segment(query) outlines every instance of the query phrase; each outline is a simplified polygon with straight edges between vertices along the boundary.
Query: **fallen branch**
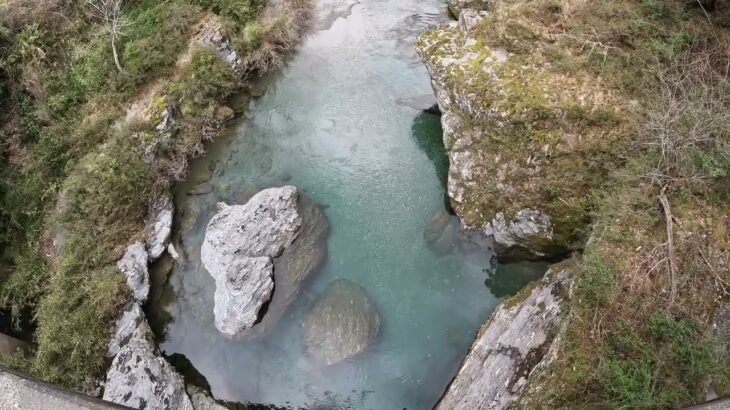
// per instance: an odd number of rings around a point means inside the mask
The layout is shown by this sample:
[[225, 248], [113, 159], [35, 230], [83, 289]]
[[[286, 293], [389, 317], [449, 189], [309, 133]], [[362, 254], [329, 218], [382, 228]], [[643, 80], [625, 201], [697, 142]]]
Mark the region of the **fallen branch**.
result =
[[667, 255], [668, 269], [670, 281], [670, 308], [673, 304], [675, 299], [677, 285], [676, 278], [675, 251], [673, 241], [673, 218], [668, 200], [663, 189], [659, 197], [664, 212], [666, 227], [666, 240], [665, 247]]

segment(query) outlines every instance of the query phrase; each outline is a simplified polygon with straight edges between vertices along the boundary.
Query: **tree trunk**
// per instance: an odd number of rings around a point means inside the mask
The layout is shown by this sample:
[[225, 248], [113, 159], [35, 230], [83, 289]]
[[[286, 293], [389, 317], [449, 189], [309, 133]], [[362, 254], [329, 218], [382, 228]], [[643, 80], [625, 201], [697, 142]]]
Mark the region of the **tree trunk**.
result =
[[119, 60], [118, 51], [117, 52], [116, 42], [114, 37], [112, 37], [111, 45], [112, 45], [113, 56], [115, 65], [118, 71], [122, 74], [126, 74], [126, 72], [122, 66]]

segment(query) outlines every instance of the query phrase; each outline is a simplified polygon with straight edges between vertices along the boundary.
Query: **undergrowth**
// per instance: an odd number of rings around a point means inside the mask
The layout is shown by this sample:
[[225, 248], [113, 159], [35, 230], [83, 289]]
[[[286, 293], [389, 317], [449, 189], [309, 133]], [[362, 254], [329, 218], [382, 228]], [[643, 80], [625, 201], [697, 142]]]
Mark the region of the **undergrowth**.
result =
[[[257, 62], [251, 56], [265, 46], [284, 53], [271, 29], [284, 18], [298, 21], [289, 12], [276, 19], [262, 16], [265, 0], [128, 0], [123, 10], [124, 28], [118, 43], [122, 72], [115, 67], [108, 34], [101, 22], [92, 15], [86, 0], [10, 0], [0, 3], [0, 94], [3, 111], [0, 148], [0, 313], [13, 315], [15, 327], [37, 328], [30, 353], [23, 355], [3, 356], [0, 361], [50, 382], [78, 388], [91, 376], [100, 376], [104, 369], [106, 348], [116, 317], [129, 295], [115, 264], [127, 244], [140, 233], [152, 197], [186, 174], [188, 157], [202, 154], [204, 140], [213, 137], [227, 118], [221, 118], [221, 104], [241, 83], [241, 77], [211, 51], [192, 51], [189, 64], [179, 67], [178, 61], [188, 48], [197, 23], [211, 12], [221, 15], [228, 33], [245, 39], [247, 46], [237, 49], [247, 68]], [[155, 113], [149, 121], [138, 123], [124, 121], [126, 107], [157, 81], [160, 85], [159, 105], [176, 119], [163, 133], [155, 129], [162, 113]], [[293, 42], [301, 27], [287, 28], [287, 40]], [[33, 319], [31, 323], [21, 320], [29, 310]], [[150, 155], [157, 159], [150, 166]], [[304, 11], [306, 1], [298, 5]], [[260, 67], [274, 68], [267, 63]]]
[[[594, 71], [614, 89], [634, 101], [628, 143], [622, 147], [623, 166], [612, 168], [605, 185], [591, 193], [593, 229], [579, 266], [575, 270], [575, 282], [564, 340], [556, 360], [550, 366], [536, 396], [533, 389], [524, 404], [537, 400], [551, 407], [608, 408], [675, 408], [704, 401], [708, 389], [722, 396], [730, 391], [730, 366], [724, 341], [714, 332], [714, 322], [720, 309], [726, 308], [730, 297], [730, 238], [728, 212], [730, 169], [730, 34], [726, 25], [727, 10], [705, 11], [692, 2], [646, 0], [642, 1], [600, 1], [582, 5], [571, 1], [546, 1], [522, 15], [523, 21], [548, 19], [556, 27], [555, 38], [580, 51], [577, 56], [563, 50], [551, 49], [554, 64], [567, 72], [581, 66]], [[519, 30], [515, 30], [504, 44], [508, 47], [520, 47]]]

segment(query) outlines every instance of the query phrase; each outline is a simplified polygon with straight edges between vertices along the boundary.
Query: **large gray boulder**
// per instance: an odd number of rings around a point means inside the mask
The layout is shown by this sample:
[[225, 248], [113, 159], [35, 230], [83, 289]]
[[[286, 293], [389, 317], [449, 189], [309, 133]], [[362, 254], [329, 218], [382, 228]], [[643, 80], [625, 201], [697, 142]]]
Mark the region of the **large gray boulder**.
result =
[[328, 286], [304, 321], [304, 340], [308, 353], [322, 363], [330, 365], [340, 362], [357, 354], [364, 350], [376, 337], [380, 326], [380, 319], [376, 309], [363, 287], [345, 279], [337, 279]]
[[436, 407], [437, 410], [457, 409], [472, 410], [510, 408], [513, 402], [518, 399], [537, 370], [546, 366], [553, 357], [560, 340], [559, 334], [563, 323], [561, 313], [564, 300], [568, 293], [569, 281], [568, 271], [564, 269], [551, 269], [541, 281], [528, 286], [515, 296], [501, 304], [479, 331], [475, 340], [454, 379]]
[[303, 195], [299, 195], [298, 207], [302, 220], [299, 233], [295, 241], [283, 251], [280, 257], [274, 259], [274, 278], [276, 290], [268, 306], [266, 314], [261, 321], [244, 333], [248, 337], [259, 337], [267, 334], [284, 314], [291, 303], [296, 299], [303, 284], [309, 277], [321, 267], [327, 257], [327, 238], [329, 227], [325, 216], [319, 207], [311, 200]]
[[229, 206], [224, 204], [219, 205], [219, 212], [212, 218], [207, 227], [201, 251], [201, 259], [204, 266], [216, 282], [215, 303], [215, 324], [220, 331], [229, 336], [237, 336], [254, 325], [258, 319], [258, 314], [263, 304], [269, 301], [274, 288], [272, 258], [278, 257], [296, 239], [303, 221], [297, 208], [298, 194], [294, 186], [285, 186], [280, 188], [270, 188], [257, 193], [244, 205]]
[[141, 242], [137, 241], [128, 247], [123, 257], [117, 263], [117, 267], [125, 276], [126, 282], [130, 290], [135, 301], [141, 304], [145, 303], [148, 297], [150, 288], [148, 266], [148, 254], [145, 245]]
[[169, 409], [192, 410], [193, 406], [186, 392], [183, 379], [159, 353], [154, 343], [152, 333], [147, 323], [143, 321], [135, 330], [128, 342], [120, 349], [107, 373], [107, 377], [103, 399], [122, 405], [137, 409]]

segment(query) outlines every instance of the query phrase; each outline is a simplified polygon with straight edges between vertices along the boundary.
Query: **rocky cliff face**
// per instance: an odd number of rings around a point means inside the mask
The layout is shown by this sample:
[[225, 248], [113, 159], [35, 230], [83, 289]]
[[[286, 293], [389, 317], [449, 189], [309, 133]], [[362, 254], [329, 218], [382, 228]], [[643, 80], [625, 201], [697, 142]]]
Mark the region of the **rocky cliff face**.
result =
[[441, 410], [454, 409], [507, 409], [519, 396], [537, 369], [546, 365], [552, 358], [551, 352], [557, 348], [562, 321], [564, 316], [563, 307], [565, 299], [568, 295], [569, 280], [568, 270], [555, 268], [546, 274], [544, 279], [524, 289], [520, 293], [497, 308], [488, 322], [482, 326], [459, 371], [436, 407]]
[[546, 28], [520, 18], [525, 12], [515, 12], [516, 7], [529, 7], [522, 2], [509, 2], [453, 1], [452, 10], [459, 13], [459, 20], [440, 26], [421, 36], [416, 46], [432, 78], [432, 83], [442, 115], [443, 138], [450, 162], [447, 190], [454, 209], [465, 225], [494, 237], [500, 258], [553, 258], [582, 246], [589, 218], [586, 196], [590, 188], [600, 183], [604, 173], [603, 148], [619, 137], [620, 115], [613, 108], [619, 105], [609, 93], [596, 86], [601, 82], [588, 72], [569, 76], [562, 72], [546, 51], [560, 53], [554, 37]]

